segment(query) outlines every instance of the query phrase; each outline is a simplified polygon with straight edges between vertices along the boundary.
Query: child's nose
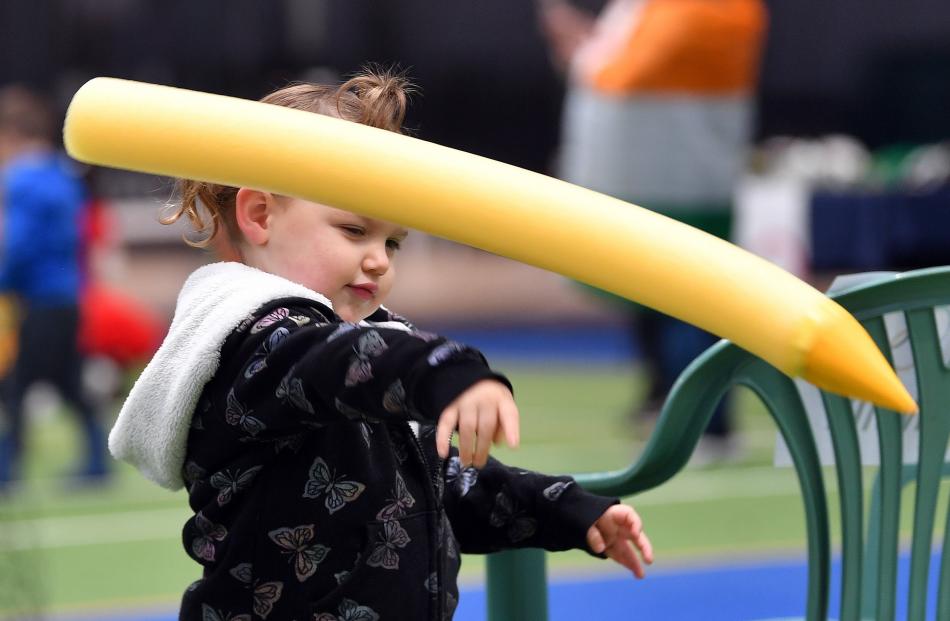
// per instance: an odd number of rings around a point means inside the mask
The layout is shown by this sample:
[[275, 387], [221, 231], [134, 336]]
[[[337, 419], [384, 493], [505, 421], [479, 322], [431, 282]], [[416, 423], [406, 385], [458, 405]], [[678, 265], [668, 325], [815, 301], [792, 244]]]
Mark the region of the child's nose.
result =
[[372, 249], [368, 252], [364, 258], [363, 265], [364, 270], [381, 276], [388, 271], [390, 264], [390, 256], [384, 243], [381, 247], [374, 245]]

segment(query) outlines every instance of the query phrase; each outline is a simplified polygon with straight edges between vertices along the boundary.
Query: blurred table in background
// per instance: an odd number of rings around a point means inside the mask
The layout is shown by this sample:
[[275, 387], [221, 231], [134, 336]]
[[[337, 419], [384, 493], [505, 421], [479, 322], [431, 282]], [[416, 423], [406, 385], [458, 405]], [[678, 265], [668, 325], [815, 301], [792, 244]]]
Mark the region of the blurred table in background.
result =
[[874, 190], [859, 188], [835, 190], [809, 187], [809, 183], [794, 179], [750, 176], [741, 183], [737, 196], [734, 239], [737, 244], [802, 278], [823, 290], [835, 275], [876, 270], [904, 270], [950, 264], [950, 185], [945, 184], [928, 189], [890, 189]]
[[812, 194], [810, 204], [811, 269], [815, 272], [851, 272], [887, 269], [903, 270], [950, 264], [950, 187], [946, 186], [932, 190], [867, 192], [857, 191], [838, 192], [817, 191]]

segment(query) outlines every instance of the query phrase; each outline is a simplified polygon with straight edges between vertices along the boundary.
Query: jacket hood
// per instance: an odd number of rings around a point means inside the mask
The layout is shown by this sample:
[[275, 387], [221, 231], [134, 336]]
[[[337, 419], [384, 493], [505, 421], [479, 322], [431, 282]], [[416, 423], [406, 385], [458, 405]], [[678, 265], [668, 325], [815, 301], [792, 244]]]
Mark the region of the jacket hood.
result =
[[185, 459], [187, 438], [193, 414], [202, 390], [218, 369], [221, 348], [228, 335], [243, 321], [265, 304], [276, 299], [293, 297], [311, 299], [332, 309], [330, 301], [323, 295], [286, 279], [237, 263], [214, 263], [198, 269], [188, 278], [178, 297], [175, 313], [166, 338], [133, 387], [120, 412], [109, 437], [109, 449], [114, 457], [132, 463], [149, 479], [166, 488], [176, 490], [183, 487], [182, 470]]

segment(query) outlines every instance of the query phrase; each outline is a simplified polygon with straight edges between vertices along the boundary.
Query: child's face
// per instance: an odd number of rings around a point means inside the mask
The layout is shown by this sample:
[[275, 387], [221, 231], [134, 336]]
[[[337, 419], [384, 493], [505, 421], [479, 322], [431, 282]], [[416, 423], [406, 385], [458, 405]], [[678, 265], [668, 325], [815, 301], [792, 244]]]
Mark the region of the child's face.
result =
[[395, 253], [408, 234], [406, 229], [393, 223], [365, 217], [319, 204], [294, 198], [281, 198], [279, 208], [274, 211], [270, 222], [271, 234], [261, 256], [261, 268], [303, 285], [328, 297], [338, 315], [346, 321], [357, 322], [372, 314], [384, 301], [392, 288], [395, 272], [392, 262]]

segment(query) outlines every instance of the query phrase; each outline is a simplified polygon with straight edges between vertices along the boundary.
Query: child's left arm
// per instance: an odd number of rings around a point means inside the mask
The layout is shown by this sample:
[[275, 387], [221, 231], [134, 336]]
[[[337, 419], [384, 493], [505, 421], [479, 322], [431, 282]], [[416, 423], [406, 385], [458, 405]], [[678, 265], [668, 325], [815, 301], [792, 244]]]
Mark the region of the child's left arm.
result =
[[587, 543], [591, 550], [599, 554], [603, 554], [632, 571], [637, 578], [643, 578], [645, 574], [643, 564], [652, 564], [653, 560], [652, 544], [644, 531], [641, 518], [631, 506], [623, 504], [617, 504], [609, 507], [604, 513], [589, 529], [587, 535]]
[[446, 463], [444, 507], [462, 552], [483, 553], [522, 547], [538, 547], [553, 551], [579, 548], [596, 555], [604, 555], [631, 569], [637, 576], [642, 575], [642, 564], [636, 553], [648, 564], [652, 561], [652, 550], [649, 540], [642, 532], [642, 523], [631, 507], [618, 504], [618, 500], [593, 494], [581, 488], [572, 478], [565, 476], [551, 476], [507, 466], [490, 456], [484, 468], [462, 467], [455, 447]]

